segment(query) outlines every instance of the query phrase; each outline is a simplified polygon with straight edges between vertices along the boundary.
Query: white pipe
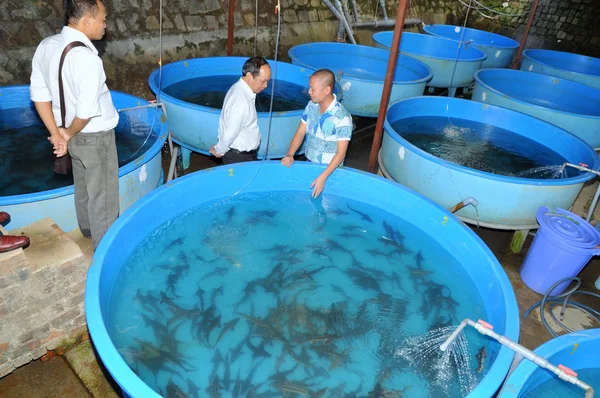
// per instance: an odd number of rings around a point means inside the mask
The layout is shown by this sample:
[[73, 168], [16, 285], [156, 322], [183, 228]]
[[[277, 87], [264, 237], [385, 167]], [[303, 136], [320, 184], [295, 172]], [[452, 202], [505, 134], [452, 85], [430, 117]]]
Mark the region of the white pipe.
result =
[[482, 334], [490, 337], [524, 357], [537, 365], [554, 373], [561, 379], [573, 384], [585, 390], [585, 398], [592, 398], [594, 395], [594, 391], [591, 386], [578, 379], [576, 373], [570, 369], [562, 365], [554, 366], [544, 358], [536, 354], [532, 351], [504, 336], [500, 335], [492, 330], [493, 326], [484, 321], [480, 320], [476, 323], [469, 319], [464, 319], [458, 327], [440, 347], [441, 351], [445, 351], [466, 325], [470, 325]]
[[385, 5], [385, 0], [379, 0], [380, 8], [381, 8], [384, 20], [388, 20], [387, 11]]
[[[586, 221], [590, 221], [593, 214], [597, 205], [598, 201], [600, 197], [600, 185], [599, 185], [594, 196], [586, 217]], [[581, 171], [590, 172], [600, 176], [600, 172], [595, 170], [590, 169], [582, 164], [578, 165], [573, 164], [569, 163], [563, 163], [561, 170], [561, 174], [564, 169], [567, 166], [577, 169]]]
[[349, 26], [347, 22], [343, 16], [335, 7], [329, 0], [322, 0], [322, 1], [330, 10], [336, 17], [345, 28], [347, 30], [350, 41], [354, 44], [356, 44], [356, 42], [353, 36], [352, 31]]
[[340, 0], [334, 0], [335, 2], [335, 6], [338, 11], [338, 12], [342, 19], [342, 21], [344, 25], [349, 38], [352, 43], [352, 44], [356, 44], [356, 42], [354, 38], [352, 29], [350, 25], [350, 21], [344, 14], [344, 10], [342, 4]]
[[[394, 19], [389, 19], [385, 20], [377, 20], [373, 21], [363, 22], [352, 23], [352, 27], [384, 27], [395, 26], [396, 20]], [[404, 24], [405, 26], [410, 25], [416, 25], [422, 23], [421, 19], [411, 18], [406, 19]]]
[[354, 19], [354, 23], [356, 23], [359, 21], [358, 8], [356, 1], [357, 0], [351, 0], [351, 5], [353, 12]]
[[[350, 15], [348, 4], [347, 0], [342, 0], [341, 4], [341, 10], [342, 10], [346, 20], [350, 25], [350, 27], [352, 23], [352, 19]], [[335, 1], [340, 1], [338, 0], [337, 0]]]

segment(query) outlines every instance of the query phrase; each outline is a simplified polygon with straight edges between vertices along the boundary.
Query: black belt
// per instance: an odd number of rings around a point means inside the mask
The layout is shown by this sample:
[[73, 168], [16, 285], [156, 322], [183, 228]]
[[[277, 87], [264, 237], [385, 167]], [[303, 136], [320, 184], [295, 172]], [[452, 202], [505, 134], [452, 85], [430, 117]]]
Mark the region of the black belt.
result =
[[257, 154], [258, 150], [258, 149], [253, 150], [249, 151], [242, 151], [232, 148], [230, 148], [230, 151], [234, 153], [241, 154]]

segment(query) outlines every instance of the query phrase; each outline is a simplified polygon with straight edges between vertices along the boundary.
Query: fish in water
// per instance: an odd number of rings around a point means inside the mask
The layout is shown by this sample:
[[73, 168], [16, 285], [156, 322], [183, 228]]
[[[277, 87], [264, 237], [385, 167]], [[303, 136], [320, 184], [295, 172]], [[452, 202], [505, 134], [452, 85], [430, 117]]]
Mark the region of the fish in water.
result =
[[352, 208], [348, 203], [347, 206], [351, 211], [352, 211], [356, 213], [361, 216], [361, 219], [372, 223], [373, 221], [369, 215], [361, 212]]
[[484, 370], [485, 360], [487, 356], [485, 347], [481, 347], [476, 355], [476, 358], [478, 363], [477, 372], [480, 373]]

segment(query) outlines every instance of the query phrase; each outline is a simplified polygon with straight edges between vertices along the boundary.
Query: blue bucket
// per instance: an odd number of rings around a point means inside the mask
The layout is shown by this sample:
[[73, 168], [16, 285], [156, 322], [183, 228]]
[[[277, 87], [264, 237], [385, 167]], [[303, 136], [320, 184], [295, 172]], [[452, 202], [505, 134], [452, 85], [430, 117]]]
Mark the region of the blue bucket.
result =
[[[600, 254], [600, 232], [582, 218], [570, 212], [559, 208], [553, 209], [543, 206], [537, 210], [537, 220], [540, 227], [522, 265], [520, 273], [523, 282], [534, 291], [541, 294], [545, 294], [549, 287], [561, 279], [576, 276], [594, 255]], [[553, 296], [561, 294], [568, 286], [570, 282], [566, 281], [558, 286], [549, 294]]]

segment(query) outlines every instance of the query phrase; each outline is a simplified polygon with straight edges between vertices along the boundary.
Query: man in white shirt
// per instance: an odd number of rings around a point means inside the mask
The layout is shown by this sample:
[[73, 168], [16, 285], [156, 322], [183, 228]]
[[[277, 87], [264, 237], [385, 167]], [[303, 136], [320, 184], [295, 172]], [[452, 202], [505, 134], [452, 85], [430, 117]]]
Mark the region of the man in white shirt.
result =
[[254, 57], [247, 60], [243, 66], [242, 76], [229, 90], [226, 95], [220, 117], [218, 135], [218, 143], [210, 148], [210, 153], [218, 158], [223, 158], [223, 163], [228, 164], [256, 160], [261, 138], [258, 123], [255, 101], [256, 95], [266, 88], [271, 77], [271, 68], [263, 57]]
[[[94, 250], [119, 213], [118, 182], [118, 164], [114, 128], [118, 125], [119, 117], [106, 84], [106, 78], [102, 62], [91, 40], [99, 40], [104, 36], [106, 25], [106, 9], [101, 0], [67, 0], [65, 5], [68, 24], [59, 34], [44, 39], [39, 45], [33, 58], [30, 91], [31, 99], [50, 134], [50, 140], [58, 157], [64, 155], [66, 147], [72, 159], [75, 193], [75, 203], [78, 222], [83, 235], [92, 238]], [[62, 123], [59, 84], [59, 65], [64, 49], [72, 42], [80, 42], [84, 45], [72, 48], [65, 56], [61, 74], [63, 81], [65, 125], [60, 127]]]

